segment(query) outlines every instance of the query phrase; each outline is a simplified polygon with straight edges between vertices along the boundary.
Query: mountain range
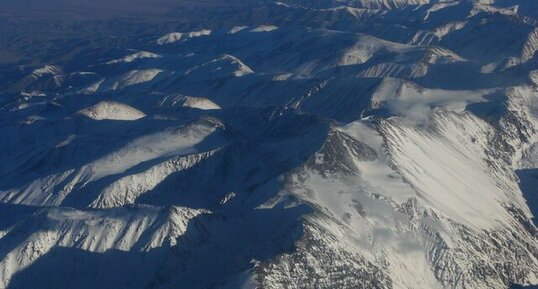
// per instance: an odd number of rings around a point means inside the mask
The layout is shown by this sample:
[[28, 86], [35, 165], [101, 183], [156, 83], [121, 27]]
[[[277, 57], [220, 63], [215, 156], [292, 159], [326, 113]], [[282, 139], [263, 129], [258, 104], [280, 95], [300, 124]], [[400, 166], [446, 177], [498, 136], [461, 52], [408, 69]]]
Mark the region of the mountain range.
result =
[[0, 13], [0, 275], [0, 288], [16, 289], [31, 288], [175, 288], [208, 289], [333, 288], [480, 289], [538, 285], [538, 84], [538, 2], [526, 0], [379, 0], [185, 1], [151, 0], [71, 1], [5, 0]]

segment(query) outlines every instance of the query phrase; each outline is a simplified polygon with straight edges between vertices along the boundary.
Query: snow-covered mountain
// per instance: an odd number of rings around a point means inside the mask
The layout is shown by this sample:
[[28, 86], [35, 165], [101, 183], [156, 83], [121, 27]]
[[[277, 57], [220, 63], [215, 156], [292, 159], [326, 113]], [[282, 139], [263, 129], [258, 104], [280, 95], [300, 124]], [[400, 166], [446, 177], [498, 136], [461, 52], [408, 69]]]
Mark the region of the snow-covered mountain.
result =
[[0, 288], [221, 288], [333, 288], [480, 289], [538, 285], [538, 110], [538, 3], [526, 0], [435, 1], [429, 0], [340, 0], [230, 1], [229, 5], [215, 0], [167, 7], [162, 18], [132, 17], [77, 21], [66, 18], [55, 25], [23, 18], [14, 21], [17, 13], [0, 16], [0, 33], [0, 92]]

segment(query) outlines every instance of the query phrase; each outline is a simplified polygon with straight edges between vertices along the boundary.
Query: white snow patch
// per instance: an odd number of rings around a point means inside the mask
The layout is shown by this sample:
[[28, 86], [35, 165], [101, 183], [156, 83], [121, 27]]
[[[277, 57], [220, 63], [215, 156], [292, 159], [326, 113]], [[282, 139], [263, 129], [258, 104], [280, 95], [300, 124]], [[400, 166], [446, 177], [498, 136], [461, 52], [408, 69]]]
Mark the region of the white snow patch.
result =
[[404, 80], [392, 78], [386, 78], [372, 96], [371, 104], [372, 108], [386, 108], [392, 113], [403, 118], [410, 124], [424, 125], [428, 124], [435, 108], [441, 108], [452, 111], [459, 112], [463, 112], [468, 104], [487, 101], [484, 97], [497, 91], [494, 89], [489, 89], [472, 91], [460, 90], [462, 91], [435, 89], [427, 89], [410, 82]]
[[104, 83], [105, 79], [103, 78], [101, 79], [87, 87], [80, 90], [79, 92], [83, 94], [93, 94], [97, 92], [100, 88], [103, 83]]
[[52, 65], [44, 65], [46, 66], [37, 69], [33, 71], [31, 75], [35, 78], [37, 79], [42, 77], [45, 75], [51, 75], [55, 76], [58, 75], [63, 74], [63, 71], [61, 67]]
[[285, 81], [291, 78], [292, 76], [293, 78], [293, 74], [291, 73], [283, 73], [285, 74], [280, 74], [273, 76], [272, 80], [275, 81]]
[[486, 123], [469, 113], [463, 114], [439, 111], [434, 113], [431, 121], [436, 130], [427, 130], [407, 125], [403, 122], [389, 120], [383, 123], [383, 131], [388, 141], [387, 146], [391, 154], [393, 162], [402, 176], [420, 193], [421, 199], [433, 209], [471, 228], [485, 229], [494, 227], [497, 222], [502, 222], [511, 218], [501, 204], [510, 202], [507, 196], [509, 191], [516, 191], [515, 184], [506, 175], [502, 180], [499, 175], [491, 173], [490, 165], [483, 160], [489, 158], [486, 154], [486, 149], [489, 144], [487, 138], [491, 129]]
[[81, 110], [77, 113], [96, 120], [136, 120], [147, 116], [142, 112], [130, 106], [121, 103], [110, 101], [102, 101], [87, 108]]
[[187, 107], [199, 109], [204, 110], [210, 110], [221, 109], [221, 107], [212, 101], [206, 98], [198, 97], [196, 97], [184, 96], [182, 100], [183, 100], [183, 107]]
[[189, 32], [173, 32], [165, 35], [161, 37], [156, 41], [158, 45], [162, 45], [171, 44], [179, 41], [182, 40], [204, 36], [209, 36], [212, 32], [213, 31], [207, 29], [203, 29], [201, 30]]
[[255, 73], [250, 67], [245, 64], [238, 58], [231, 55], [225, 54], [220, 57], [194, 67], [185, 72], [186, 75], [191, 74], [196, 74], [200, 77], [204, 77], [205, 78], [209, 75], [219, 77], [226, 77], [232, 75], [236, 77], [240, 77]]
[[134, 203], [138, 197], [153, 189], [165, 179], [172, 174], [189, 168], [195, 165], [201, 161], [211, 156], [216, 151], [211, 151], [198, 154], [193, 154], [185, 156], [174, 157], [151, 167], [141, 173], [133, 174], [123, 177], [107, 186], [103, 189], [96, 200], [94, 200], [90, 206], [96, 208], [106, 208], [119, 207]]
[[145, 51], [140, 51], [133, 54], [128, 55], [121, 59], [118, 59], [112, 60], [106, 63], [107, 64], [128, 63], [132, 62], [139, 59], [158, 58], [162, 58], [163, 56], [161, 55]]
[[260, 25], [250, 30], [250, 32], [268, 32], [279, 29], [278, 28], [278, 27], [273, 25]]
[[87, 182], [97, 180], [108, 175], [119, 174], [140, 163], [157, 158], [183, 155], [195, 153], [199, 150], [195, 147], [222, 125], [217, 123], [212, 125], [201, 123], [194, 123], [189, 125], [177, 128], [171, 128], [164, 131], [141, 137], [136, 139], [122, 148], [114, 152], [83, 167], [80, 172], [80, 176], [84, 178]]
[[130, 86], [143, 83], [149, 82], [156, 78], [159, 74], [163, 72], [163, 70], [157, 69], [147, 69], [145, 70], [133, 70], [126, 73], [120, 76], [118, 80], [112, 83], [108, 88], [111, 90], [123, 89]]
[[242, 31], [248, 28], [250, 26], [235, 26], [229, 30], [228, 33], [229, 34], [234, 34], [238, 32]]
[[220, 206], [225, 204], [235, 197], [236, 195], [236, 193], [235, 192], [231, 192], [227, 194], [219, 201]]

